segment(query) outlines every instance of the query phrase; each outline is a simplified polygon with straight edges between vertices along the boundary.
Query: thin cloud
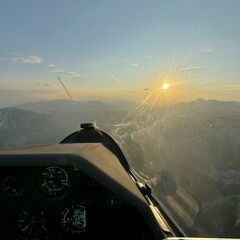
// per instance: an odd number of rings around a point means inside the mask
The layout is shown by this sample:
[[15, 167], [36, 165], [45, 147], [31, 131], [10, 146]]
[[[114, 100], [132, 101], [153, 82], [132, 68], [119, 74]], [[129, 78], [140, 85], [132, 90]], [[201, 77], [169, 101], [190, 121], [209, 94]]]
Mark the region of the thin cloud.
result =
[[30, 92], [34, 93], [32, 92], [37, 93], [56, 93], [59, 91], [52, 89], [32, 89], [28, 91]]
[[29, 56], [25, 57], [21, 57], [21, 61], [24, 63], [29, 64], [40, 64], [44, 61], [43, 60], [41, 57], [35, 56]]
[[209, 48], [205, 48], [207, 49], [202, 49], [201, 52], [204, 53], [209, 53], [209, 54], [213, 53], [213, 49]]
[[120, 82], [118, 78], [114, 73], [109, 70], [108, 71], [113, 79], [115, 80], [118, 87], [120, 87]]
[[18, 57], [14, 57], [11, 59], [15, 62], [19, 61], [19, 58]]
[[57, 70], [52, 70], [52, 72], [61, 74], [66, 76], [69, 77], [75, 78], [76, 77], [80, 77], [80, 73], [67, 71], [60, 69], [55, 69]]
[[44, 87], [48, 87], [48, 88], [52, 87], [52, 85], [46, 82], [36, 82], [36, 84]]
[[45, 84], [44, 82], [44, 86], [47, 87], [52, 87], [52, 85], [46, 82]]
[[143, 91], [140, 89], [123, 89], [120, 91], [128, 93], [135, 93]]
[[41, 64], [43, 62], [43, 58], [36, 56], [16, 56], [12, 55], [14, 56], [9, 55], [11, 56], [0, 57], [0, 61], [3, 62], [14, 62], [30, 64]]
[[132, 68], [138, 68], [141, 67], [137, 64], [130, 64], [129, 67]]
[[54, 64], [49, 64], [48, 67], [51, 68], [55, 68], [57, 66]]
[[188, 72], [201, 70], [204, 68], [201, 66], [189, 66], [191, 67], [186, 67], [179, 70], [181, 72]]

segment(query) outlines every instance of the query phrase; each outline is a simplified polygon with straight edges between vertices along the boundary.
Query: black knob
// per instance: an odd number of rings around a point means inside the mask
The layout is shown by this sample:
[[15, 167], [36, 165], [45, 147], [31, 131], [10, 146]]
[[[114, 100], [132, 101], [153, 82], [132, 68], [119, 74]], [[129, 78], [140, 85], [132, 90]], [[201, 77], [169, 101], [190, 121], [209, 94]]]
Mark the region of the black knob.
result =
[[85, 129], [94, 129], [94, 125], [91, 123], [81, 123], [80, 126], [80, 128]]

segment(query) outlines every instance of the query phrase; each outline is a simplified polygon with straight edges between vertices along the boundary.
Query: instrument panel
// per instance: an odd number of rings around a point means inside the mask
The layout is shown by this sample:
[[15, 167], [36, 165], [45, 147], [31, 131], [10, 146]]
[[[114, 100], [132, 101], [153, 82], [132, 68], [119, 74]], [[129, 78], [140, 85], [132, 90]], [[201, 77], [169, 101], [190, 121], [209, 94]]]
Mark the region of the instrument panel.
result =
[[48, 167], [41, 172], [39, 179], [39, 185], [41, 189], [46, 195], [54, 197], [60, 196], [65, 193], [70, 186], [69, 183], [69, 178], [67, 173], [63, 168], [59, 167], [55, 167], [51, 166], [52, 167]]
[[[47, 167], [15, 167], [0, 168], [0, 216], [3, 224], [0, 225], [0, 233], [2, 239], [7, 239], [37, 240], [44, 239], [49, 240], [60, 239], [90, 239], [98, 237], [106, 239], [137, 239], [146, 239], [150, 234], [142, 217], [137, 210], [128, 204], [115, 194], [110, 191], [95, 180], [81, 171], [78, 167], [47, 166]], [[137, 223], [138, 227], [136, 230], [133, 226], [133, 222]]]

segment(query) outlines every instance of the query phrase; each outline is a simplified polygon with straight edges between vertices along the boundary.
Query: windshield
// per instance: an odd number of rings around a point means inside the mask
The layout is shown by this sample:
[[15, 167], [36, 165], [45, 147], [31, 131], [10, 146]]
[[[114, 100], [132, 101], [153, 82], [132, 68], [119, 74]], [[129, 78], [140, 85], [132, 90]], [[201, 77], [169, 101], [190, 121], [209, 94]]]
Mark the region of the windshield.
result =
[[240, 0], [178, 0], [168, 1], [160, 0], [148, 1], [144, 0], [122, 1], [23, 1], [11, 0], [0, 2], [0, 150], [19, 148], [26, 145], [44, 143], [57, 143], [73, 131], [79, 129], [80, 122], [93, 122], [97, 127], [110, 133], [118, 142], [138, 179], [148, 184], [161, 205], [188, 236], [227, 237], [240, 237], [240, 77]]

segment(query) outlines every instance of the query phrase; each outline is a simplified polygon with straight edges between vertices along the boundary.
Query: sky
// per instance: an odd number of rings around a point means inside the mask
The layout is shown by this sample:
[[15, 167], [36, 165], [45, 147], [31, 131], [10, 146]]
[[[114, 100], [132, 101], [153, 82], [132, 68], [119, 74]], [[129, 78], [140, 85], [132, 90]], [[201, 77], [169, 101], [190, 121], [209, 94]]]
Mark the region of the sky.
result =
[[61, 78], [74, 99], [97, 99], [101, 98], [132, 99], [143, 99], [148, 93], [161, 87], [164, 82], [170, 82], [169, 94], [172, 100], [178, 96], [181, 100], [198, 98], [198, 97], [240, 101], [240, 30], [239, 26], [240, 18], [239, 12], [240, 6], [240, 0], [130, 0], [96, 0], [88, 1], [74, 0], [70, 1], [56, 0], [49, 1], [45, 0], [9, 0], [0, 2], [0, 101], [3, 105], [7, 105], [39, 99], [47, 99], [66, 98], [67, 96], [57, 79], [57, 75]]

